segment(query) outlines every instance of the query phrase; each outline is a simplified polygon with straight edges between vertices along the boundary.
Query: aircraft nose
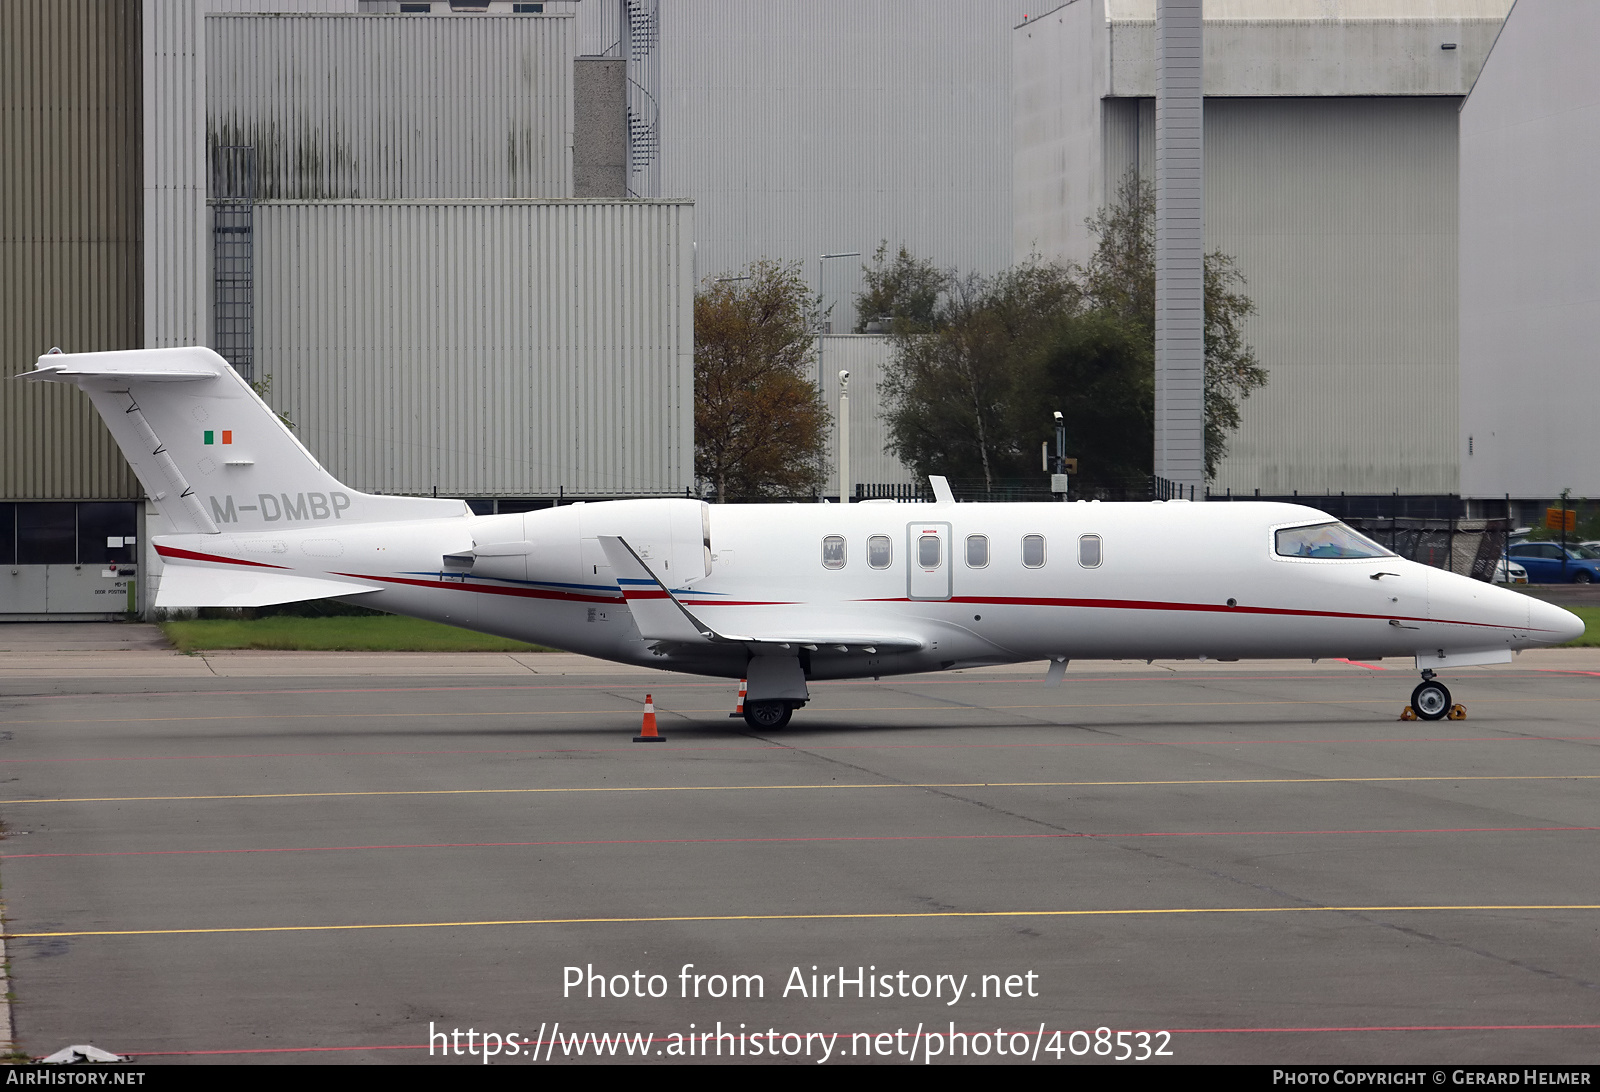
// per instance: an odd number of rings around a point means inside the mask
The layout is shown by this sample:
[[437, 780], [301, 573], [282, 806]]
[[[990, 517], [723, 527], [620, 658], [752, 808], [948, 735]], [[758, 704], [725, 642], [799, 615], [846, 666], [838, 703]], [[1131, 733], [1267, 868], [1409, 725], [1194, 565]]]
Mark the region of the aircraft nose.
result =
[[1574, 613], [1542, 601], [1535, 600], [1530, 603], [1530, 627], [1535, 640], [1553, 645], [1561, 644], [1575, 640], [1585, 633], [1585, 625], [1582, 619]]

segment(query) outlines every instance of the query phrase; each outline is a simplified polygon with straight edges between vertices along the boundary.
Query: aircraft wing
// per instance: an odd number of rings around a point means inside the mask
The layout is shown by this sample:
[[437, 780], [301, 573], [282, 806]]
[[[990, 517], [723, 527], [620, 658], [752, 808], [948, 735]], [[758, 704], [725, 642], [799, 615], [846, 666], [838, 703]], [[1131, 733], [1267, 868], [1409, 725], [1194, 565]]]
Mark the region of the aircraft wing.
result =
[[919, 650], [925, 645], [921, 639], [904, 635], [818, 631], [783, 633], [727, 634], [718, 632], [691, 613], [649, 569], [624, 539], [616, 536], [598, 536], [600, 544], [642, 636], [649, 640], [691, 644], [732, 644], [814, 650], [825, 648], [833, 651], [898, 652]]

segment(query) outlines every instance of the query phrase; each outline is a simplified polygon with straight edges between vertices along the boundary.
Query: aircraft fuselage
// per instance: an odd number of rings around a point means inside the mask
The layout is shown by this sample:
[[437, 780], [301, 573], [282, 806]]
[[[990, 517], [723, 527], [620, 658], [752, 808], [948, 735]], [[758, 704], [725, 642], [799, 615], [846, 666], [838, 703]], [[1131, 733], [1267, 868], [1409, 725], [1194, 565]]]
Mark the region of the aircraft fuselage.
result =
[[622, 662], [736, 677], [744, 676], [749, 653], [743, 646], [663, 642], [642, 633], [596, 538], [618, 533], [645, 553], [645, 562], [680, 602], [709, 626], [726, 633], [903, 635], [921, 648], [867, 650], [867, 642], [815, 642], [795, 649], [809, 678], [848, 678], [1045, 659], [1372, 658], [1513, 650], [1570, 640], [1573, 616], [1527, 596], [1395, 557], [1285, 557], [1274, 548], [1276, 530], [1333, 521], [1313, 508], [1273, 503], [702, 505], [691, 501], [625, 501], [577, 505], [513, 515], [165, 537], [158, 544], [171, 562], [269, 567], [380, 588], [350, 601]]

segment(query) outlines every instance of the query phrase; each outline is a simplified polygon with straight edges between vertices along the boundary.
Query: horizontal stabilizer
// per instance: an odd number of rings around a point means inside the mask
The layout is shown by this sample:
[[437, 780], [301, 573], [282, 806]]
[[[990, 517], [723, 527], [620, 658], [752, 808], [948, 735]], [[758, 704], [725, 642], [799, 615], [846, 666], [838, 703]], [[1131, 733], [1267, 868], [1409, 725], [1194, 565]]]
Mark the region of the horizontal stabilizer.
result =
[[175, 382], [209, 380], [217, 378], [217, 372], [206, 367], [148, 363], [136, 358], [119, 360], [111, 359], [119, 354], [91, 354], [102, 358], [86, 364], [76, 362], [91, 358], [90, 354], [74, 354], [74, 363], [47, 363], [51, 357], [41, 357], [38, 368], [32, 372], [20, 374], [14, 377], [34, 381], [75, 383], [83, 379], [101, 380], [131, 382]]
[[281, 572], [202, 568], [168, 563], [162, 574], [155, 604], [158, 608], [187, 609], [203, 607], [254, 607], [363, 594], [380, 590], [378, 586]]

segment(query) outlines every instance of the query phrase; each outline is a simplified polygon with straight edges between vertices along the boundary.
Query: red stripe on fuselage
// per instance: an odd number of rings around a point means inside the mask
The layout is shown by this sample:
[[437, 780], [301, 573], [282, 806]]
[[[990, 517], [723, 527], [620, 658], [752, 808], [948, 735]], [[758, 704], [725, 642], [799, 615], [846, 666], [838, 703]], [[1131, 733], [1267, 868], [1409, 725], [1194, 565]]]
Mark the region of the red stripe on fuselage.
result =
[[527, 598], [574, 602], [615, 604], [623, 600], [621, 596], [590, 595], [586, 594], [539, 589], [460, 584], [445, 581], [345, 573], [333, 573], [347, 578], [435, 589], [455, 590]]
[[[959, 596], [944, 600], [914, 600], [904, 597], [895, 597], [852, 601], [863, 603], [933, 603], [946, 602], [967, 605], [1073, 607], [1096, 609], [1170, 611], [1367, 620], [1390, 620], [1472, 626], [1497, 629], [1545, 632], [1531, 627], [1395, 615], [1385, 615], [1299, 609], [1131, 600], [1034, 597], [995, 597]], [[444, 581], [334, 572], [337, 576], [402, 585], [568, 602], [611, 603], [633, 599], [666, 599], [668, 594], [658, 589], [607, 596], [539, 589], [451, 583]], [[157, 545], [157, 553], [163, 557], [284, 570], [288, 567]], [[791, 601], [744, 601], [681, 599], [683, 605], [714, 607], [800, 605]]]
[[999, 606], [1028, 606], [1079, 607], [1095, 609], [1137, 610], [1247, 614], [1365, 620], [1387, 620], [1472, 626], [1533, 632], [1532, 627], [1397, 615], [1356, 613], [1299, 609], [1130, 600], [1029, 597], [996, 597], [956, 596], [946, 600], [925, 600], [902, 597], [862, 600], [856, 602], [954, 603]]
[[289, 567], [191, 551], [177, 548], [157, 545], [156, 552], [164, 558], [177, 558], [223, 564], [280, 569], [285, 569]]

